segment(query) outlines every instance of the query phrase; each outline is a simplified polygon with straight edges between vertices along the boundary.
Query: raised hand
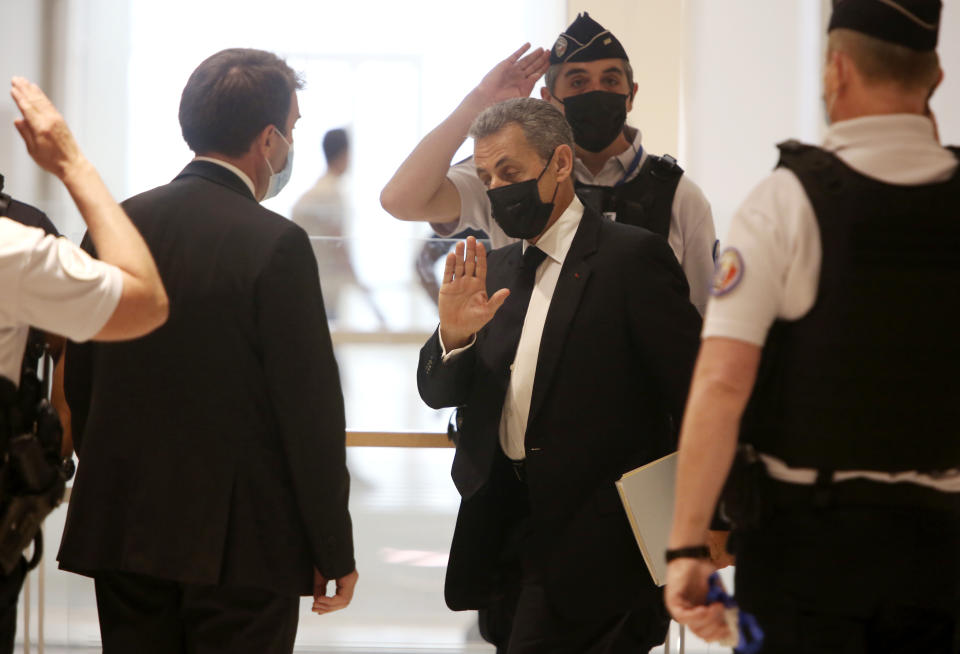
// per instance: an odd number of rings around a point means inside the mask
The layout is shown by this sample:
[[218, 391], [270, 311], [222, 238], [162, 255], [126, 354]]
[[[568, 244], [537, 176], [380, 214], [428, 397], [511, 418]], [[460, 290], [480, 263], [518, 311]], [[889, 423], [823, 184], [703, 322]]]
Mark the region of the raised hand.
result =
[[42, 168], [63, 179], [71, 167], [82, 163], [84, 158], [74, 138], [62, 116], [38, 86], [21, 77], [13, 77], [11, 88], [11, 94], [21, 113], [23, 118], [15, 120], [15, 125], [23, 139], [30, 155]]
[[490, 321], [509, 294], [509, 289], [501, 289], [488, 298], [486, 290], [486, 254], [484, 246], [472, 236], [457, 244], [454, 252], [447, 255], [438, 301], [440, 320], [440, 334], [447, 351], [466, 345], [475, 333]]
[[495, 66], [481, 81], [475, 90], [491, 105], [511, 98], [528, 97], [537, 81], [549, 68], [549, 52], [540, 47], [520, 58], [531, 46], [527, 42], [507, 58]]

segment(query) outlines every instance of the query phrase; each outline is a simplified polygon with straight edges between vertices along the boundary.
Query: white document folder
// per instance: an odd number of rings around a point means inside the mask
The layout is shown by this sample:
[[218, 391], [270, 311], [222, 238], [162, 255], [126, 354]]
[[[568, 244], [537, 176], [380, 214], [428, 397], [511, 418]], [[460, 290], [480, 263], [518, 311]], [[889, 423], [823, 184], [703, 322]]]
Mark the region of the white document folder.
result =
[[677, 462], [677, 453], [675, 452], [662, 458], [625, 473], [616, 484], [641, 553], [654, 581], [659, 587], [666, 583], [666, 565], [665, 555], [672, 523], [675, 497], [675, 486]]

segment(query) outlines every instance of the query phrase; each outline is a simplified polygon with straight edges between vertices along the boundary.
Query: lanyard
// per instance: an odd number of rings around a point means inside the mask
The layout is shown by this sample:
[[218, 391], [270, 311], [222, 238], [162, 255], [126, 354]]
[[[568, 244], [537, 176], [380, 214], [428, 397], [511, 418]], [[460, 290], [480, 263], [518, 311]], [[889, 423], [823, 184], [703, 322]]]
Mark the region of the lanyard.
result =
[[637, 167], [643, 154], [643, 148], [641, 144], [638, 149], [634, 157], [628, 167], [624, 175], [614, 186], [616, 187], [624, 184]]
[[738, 627], [738, 643], [733, 649], [736, 654], [756, 654], [762, 647], [764, 639], [764, 634], [754, 615], [740, 610], [735, 599], [724, 590], [717, 572], [713, 572], [708, 579], [708, 591], [705, 603], [710, 604], [717, 602], [722, 603], [727, 611], [732, 610], [736, 612]]

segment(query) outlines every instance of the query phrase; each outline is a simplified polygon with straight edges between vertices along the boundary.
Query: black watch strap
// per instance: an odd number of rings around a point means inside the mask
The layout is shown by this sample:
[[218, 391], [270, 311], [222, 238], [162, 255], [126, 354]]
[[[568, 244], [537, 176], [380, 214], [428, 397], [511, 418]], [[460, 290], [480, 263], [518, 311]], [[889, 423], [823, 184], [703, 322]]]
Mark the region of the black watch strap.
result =
[[680, 558], [710, 559], [710, 550], [708, 546], [704, 545], [696, 546], [684, 547], [666, 550], [665, 556], [667, 563]]

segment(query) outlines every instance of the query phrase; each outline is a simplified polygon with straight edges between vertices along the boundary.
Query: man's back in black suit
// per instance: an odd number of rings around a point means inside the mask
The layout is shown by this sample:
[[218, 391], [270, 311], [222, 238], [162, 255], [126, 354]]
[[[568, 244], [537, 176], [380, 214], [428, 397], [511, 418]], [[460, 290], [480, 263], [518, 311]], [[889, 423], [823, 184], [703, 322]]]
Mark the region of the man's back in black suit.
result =
[[[609, 652], [619, 647], [648, 648], [664, 640], [667, 619], [659, 590], [652, 584], [613, 484], [624, 472], [673, 451], [698, 343], [700, 321], [682, 271], [665, 241], [645, 230], [609, 222], [573, 198], [566, 144], [558, 145], [549, 158], [541, 154], [526, 161], [524, 150], [513, 147], [521, 132], [510, 123], [486, 133], [475, 124], [475, 155], [481, 177], [488, 176], [490, 189], [517, 187], [517, 180], [555, 176], [531, 190], [543, 203], [556, 196], [549, 223], [535, 238], [494, 251], [485, 261], [480, 247], [468, 242], [449, 263], [440, 302], [441, 327], [422, 349], [417, 378], [422, 398], [432, 407], [460, 406], [463, 418], [452, 475], [462, 498], [447, 574], [446, 599], [452, 609], [485, 608], [485, 634], [504, 652]], [[551, 295], [542, 323], [531, 323], [531, 313], [522, 318], [521, 346], [505, 342], [514, 316], [499, 289], [519, 294], [523, 248], [542, 244], [553, 251], [538, 270], [537, 292]], [[521, 366], [534, 365], [529, 407], [524, 432], [510, 436], [504, 410]], [[514, 102], [540, 125], [554, 119], [538, 100]], [[558, 250], [551, 229], [575, 230], [562, 261], [552, 260]], [[502, 447], [519, 435], [523, 444], [522, 464], [508, 460]], [[543, 330], [533, 359], [523, 351], [522, 340], [530, 329]], [[472, 298], [458, 314], [447, 309], [457, 295]], [[531, 310], [544, 302], [533, 293], [519, 302]], [[550, 274], [557, 274], [555, 287], [539, 287]], [[496, 192], [490, 195], [497, 216]]]
[[[270, 176], [266, 169], [281, 170], [298, 112], [293, 92], [278, 127], [275, 120], [258, 132], [246, 155], [193, 161], [170, 183], [127, 200], [124, 206], [151, 249], [172, 302], [169, 322], [145, 339], [70, 351], [67, 367], [67, 396], [74, 409], [79, 466], [59, 557], [62, 568], [95, 577], [105, 651], [213, 651], [288, 652], [292, 647], [300, 595], [314, 595], [315, 569], [325, 580], [355, 576], [345, 460], [343, 401], [312, 250], [303, 229], [258, 204]], [[191, 131], [181, 106], [185, 136]]]

